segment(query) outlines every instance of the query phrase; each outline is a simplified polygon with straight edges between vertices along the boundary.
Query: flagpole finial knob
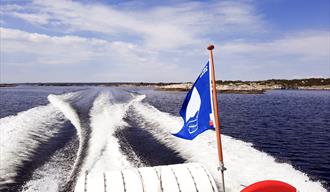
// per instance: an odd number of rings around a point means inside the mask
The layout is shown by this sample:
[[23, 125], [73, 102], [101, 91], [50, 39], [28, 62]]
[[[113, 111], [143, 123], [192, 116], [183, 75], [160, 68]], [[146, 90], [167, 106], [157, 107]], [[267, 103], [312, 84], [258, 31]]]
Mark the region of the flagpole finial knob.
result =
[[209, 50], [213, 50], [214, 49], [214, 45], [210, 44], [207, 48]]

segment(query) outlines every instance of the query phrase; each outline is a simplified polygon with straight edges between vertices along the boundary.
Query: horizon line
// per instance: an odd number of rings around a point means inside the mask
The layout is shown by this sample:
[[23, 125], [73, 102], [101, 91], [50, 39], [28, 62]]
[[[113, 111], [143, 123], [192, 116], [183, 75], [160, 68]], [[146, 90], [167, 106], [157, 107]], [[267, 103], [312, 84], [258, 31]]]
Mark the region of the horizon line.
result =
[[[103, 81], [86, 82], [80, 81], [82, 82], [74, 81], [71, 82], [69, 81], [63, 82], [65, 81], [61, 82], [10, 82], [12, 83], [6, 82], [0, 82], [0, 84], [136, 84], [140, 83], [147, 84], [155, 84], [164, 83], [168, 84], [183, 83], [192, 83], [192, 81], [178, 81], [174, 82], [160, 81], [156, 82], [155, 80], [154, 82], [148, 81], [115, 81], [101, 82]], [[290, 79], [282, 78], [275, 78], [259, 80], [225, 80], [219, 79], [215, 81], [232, 81], [251, 82], [267, 81], [274, 80], [289, 80], [291, 81], [296, 80], [300, 80], [319, 79], [323, 79], [325, 80], [330, 79], [330, 77], [311, 77], [307, 78], [294, 78]]]

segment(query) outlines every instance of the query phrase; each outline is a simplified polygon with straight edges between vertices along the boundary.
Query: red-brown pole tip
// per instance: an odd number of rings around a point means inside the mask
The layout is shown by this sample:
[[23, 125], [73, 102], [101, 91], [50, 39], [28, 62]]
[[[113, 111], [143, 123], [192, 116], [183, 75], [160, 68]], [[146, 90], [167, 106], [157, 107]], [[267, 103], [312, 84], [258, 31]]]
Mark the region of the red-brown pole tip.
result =
[[210, 44], [207, 48], [209, 50], [213, 50], [214, 49], [214, 45]]

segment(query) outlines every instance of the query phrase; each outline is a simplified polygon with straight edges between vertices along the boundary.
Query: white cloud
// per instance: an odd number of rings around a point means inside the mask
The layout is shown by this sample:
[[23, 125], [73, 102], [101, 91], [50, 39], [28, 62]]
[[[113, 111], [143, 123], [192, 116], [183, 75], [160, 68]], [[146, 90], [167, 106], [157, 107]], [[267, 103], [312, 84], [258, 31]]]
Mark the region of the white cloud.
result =
[[[69, 1], [41, 1], [37, 0], [23, 5], [9, 5], [1, 6], [0, 15], [19, 18], [34, 26], [40, 27], [61, 35], [54, 36], [49, 34], [32, 33], [17, 29], [1, 28], [1, 57], [2, 79], [6, 81], [193, 81], [199, 72], [207, 58], [206, 44], [211, 40], [216, 44], [215, 55], [218, 77], [222, 79], [249, 79], [290, 78], [294, 76], [329, 76], [329, 31], [307, 31], [294, 33], [264, 41], [256, 40], [249, 40], [245, 34], [259, 34], [266, 31], [266, 25], [262, 15], [257, 13], [253, 2], [230, 1], [212, 2], [184, 2], [179, 4], [135, 9], [133, 5], [117, 6], [112, 6], [100, 4], [85, 4]], [[242, 39], [224, 39], [225, 35], [237, 34], [236, 30], [245, 35], [239, 35]], [[87, 31], [86, 37], [78, 36]], [[43, 74], [39, 77], [41, 68]]]
[[49, 27], [56, 26], [56, 29], [66, 30], [66, 32], [91, 31], [104, 33], [111, 36], [120, 37], [127, 35], [133, 37], [142, 41], [143, 45], [149, 48], [161, 50], [171, 49], [189, 46], [205, 41], [207, 35], [213, 34], [219, 32], [225, 33], [239, 30], [242, 32], [256, 31], [261, 30], [263, 21], [260, 16], [256, 14], [252, 5], [245, 3], [228, 1], [224, 1], [219, 3], [215, 2], [186, 2], [174, 5], [148, 8], [141, 10], [136, 10], [116, 9], [113, 7], [100, 4], [83, 4], [76, 2], [59, 0], [55, 1], [35, 0], [24, 9], [17, 5], [2, 10], [2, 14], [20, 18], [34, 24]]
[[97, 55], [97, 51], [100, 47], [104, 47], [107, 43], [106, 41], [92, 38], [91, 39], [83, 38], [75, 36], [66, 36], [58, 37], [35, 33], [30, 33], [18, 30], [3, 28], [1, 28], [1, 38], [2, 50], [3, 54], [17, 54], [18, 59], [20, 56], [20, 52], [31, 56], [29, 61], [25, 61], [27, 62], [21, 64], [26, 65], [27, 63], [42, 64], [78, 64], [85, 61], [92, 61]]
[[[86, 38], [75, 36], [51, 36], [35, 33], [29, 33], [13, 29], [1, 28], [1, 43], [2, 65], [33, 69], [38, 73], [38, 68], [50, 65], [65, 70], [72, 67], [78, 69], [82, 66], [86, 66], [91, 69], [89, 79], [95, 81], [104, 81], [108, 80], [117, 81], [192, 81], [207, 58], [207, 51], [203, 49], [194, 49], [190, 51], [163, 53], [147, 49], [139, 45], [127, 42], [117, 41], [109, 41], [93, 38]], [[329, 37], [326, 32], [314, 32], [289, 36], [268, 42], [248, 42], [241, 40], [230, 42], [216, 46], [215, 55], [219, 78], [227, 79], [290, 78], [289, 74], [304, 77], [316, 70], [315, 75], [327, 76], [329, 72]], [[70, 81], [70, 77], [64, 77], [63, 81]]]
[[[175, 72], [176, 65], [165, 59], [161, 60], [156, 53], [149, 51], [138, 45], [126, 42], [116, 41], [109, 41], [93, 38], [86, 38], [75, 36], [52, 36], [35, 33], [30, 33], [18, 30], [5, 28], [0, 28], [1, 38], [1, 67], [6, 68], [10, 68], [14, 67], [22, 69], [33, 70], [34, 75], [38, 74], [39, 70], [43, 68], [57, 68], [66, 71], [66, 68], [74, 68], [78, 71], [72, 71], [73, 75], [75, 72], [79, 74], [79, 70], [84, 67], [90, 70], [88, 76], [91, 81], [105, 81], [104, 77], [108, 74], [108, 78], [114, 81], [142, 81], [160, 80], [165, 77], [172, 78], [177, 78], [170, 75], [175, 75], [180, 76]], [[13, 74], [3, 74], [5, 80], [16, 79]], [[58, 81], [70, 81], [70, 77], [79, 79], [79, 77], [67, 76]], [[50, 74], [48, 82], [53, 80]], [[52, 74], [52, 71], [46, 71], [46, 73]], [[147, 76], [144, 74], [151, 74], [153, 75]], [[28, 78], [32, 78], [24, 74]], [[121, 74], [124, 76], [117, 76]]]
[[250, 42], [242, 40], [234, 41], [222, 45], [222, 50], [228, 53], [235, 54], [257, 54], [276, 55], [281, 56], [285, 55], [290, 56], [298, 55], [302, 58], [317, 58], [324, 59], [329, 57], [329, 45], [330, 38], [329, 33], [325, 31], [317, 31], [315, 32], [308, 32], [296, 34], [292, 34], [279, 39], [263, 42]]
[[[235, 78], [238, 79], [258, 79], [281, 78], [305, 77], [316, 76], [330, 77], [330, 59], [329, 55], [330, 51], [330, 37], [327, 31], [310, 31], [291, 34], [281, 38], [273, 40], [254, 42], [243, 40], [231, 41], [224, 44], [220, 45], [221, 60], [225, 63], [230, 64], [226, 70], [229, 71], [240, 71]], [[224, 76], [228, 76], [225, 73]]]

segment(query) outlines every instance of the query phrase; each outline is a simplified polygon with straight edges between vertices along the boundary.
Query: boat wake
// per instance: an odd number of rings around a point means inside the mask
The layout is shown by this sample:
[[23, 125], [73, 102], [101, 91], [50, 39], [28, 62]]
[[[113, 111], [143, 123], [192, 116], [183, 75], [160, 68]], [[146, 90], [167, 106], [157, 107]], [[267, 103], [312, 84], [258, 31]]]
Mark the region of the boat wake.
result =
[[41, 153], [45, 154], [47, 153], [46, 148], [49, 150], [51, 146], [46, 146], [50, 142], [52, 138], [58, 137], [62, 127], [66, 127], [68, 123], [64, 116], [61, 112], [51, 105], [44, 106], [40, 106], [20, 113], [15, 116], [11, 116], [0, 119], [0, 132], [1, 130], [0, 149], [1, 153], [0, 160], [0, 191], [9, 188], [16, 190], [16, 186], [21, 183], [29, 173], [28, 169], [37, 161], [40, 163], [46, 159], [37, 158]]
[[[181, 118], [161, 111], [144, 101], [145, 95], [118, 88], [96, 88], [62, 95], [48, 95], [50, 104], [30, 109], [13, 116], [0, 119], [1, 138], [0, 143], [1, 151], [0, 166], [0, 190], [15, 191], [70, 191], [82, 189], [81, 181], [86, 175], [96, 173], [137, 167], [174, 164], [186, 162], [197, 162], [205, 165], [217, 182], [219, 176], [215, 135], [214, 131], [207, 131], [191, 141], [180, 139], [170, 134], [178, 131], [182, 125]], [[312, 181], [303, 173], [295, 169], [289, 164], [276, 162], [275, 158], [253, 148], [251, 144], [223, 135], [224, 155], [227, 170], [225, 174], [227, 191], [239, 191], [245, 186], [260, 180], [273, 179], [285, 181], [302, 191], [326, 191], [319, 182]], [[35, 159], [41, 159], [35, 166]], [[28, 172], [31, 174], [22, 174]]]
[[[224, 150], [225, 165], [227, 169], [225, 172], [226, 184], [226, 191], [230, 191], [234, 192], [242, 190], [246, 186], [261, 180], [279, 180], [284, 181], [296, 187], [301, 191], [326, 191], [322, 186], [320, 182], [315, 182], [310, 180], [307, 175], [295, 169], [289, 164], [276, 162], [274, 157], [268, 155], [253, 148], [252, 144], [237, 140], [229, 136], [222, 135]], [[214, 131], [207, 131], [191, 141], [173, 137], [170, 132], [175, 133], [182, 127], [182, 119], [160, 111], [154, 107], [146, 103], [138, 102], [133, 103], [134, 113], [141, 128], [149, 132], [162, 143], [170, 148], [176, 150], [179, 154], [190, 162], [198, 162], [206, 166], [212, 174], [214, 178], [220, 178], [220, 171], [217, 170], [218, 163], [217, 158], [216, 140]], [[215, 179], [217, 182], [221, 179]]]

